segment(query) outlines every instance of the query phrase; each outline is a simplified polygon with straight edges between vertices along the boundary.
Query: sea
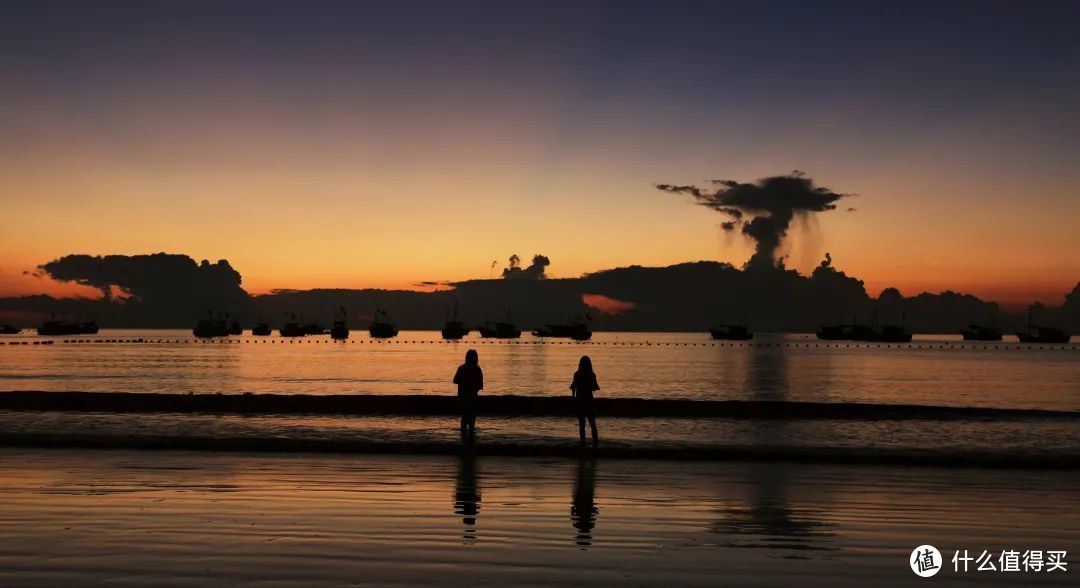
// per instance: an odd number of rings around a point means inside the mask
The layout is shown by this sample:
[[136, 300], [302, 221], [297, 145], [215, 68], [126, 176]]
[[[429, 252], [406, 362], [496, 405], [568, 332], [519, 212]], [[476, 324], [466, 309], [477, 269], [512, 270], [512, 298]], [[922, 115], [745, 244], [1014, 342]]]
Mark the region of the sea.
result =
[[[1008, 337], [1003, 342], [965, 342], [957, 335], [916, 335], [910, 343], [862, 343], [819, 340], [809, 334], [759, 334], [751, 341], [714, 341], [705, 333], [596, 333], [588, 343], [530, 336], [512, 340], [481, 339], [475, 332], [461, 341], [447, 342], [434, 331], [403, 331], [393, 339], [372, 339], [361, 330], [342, 343], [321, 335], [298, 338], [239, 336], [200, 341], [184, 330], [103, 330], [95, 336], [41, 337], [29, 333], [0, 338], [0, 391], [168, 393], [173, 394], [454, 395], [452, 376], [469, 348], [477, 350], [486, 379], [482, 395], [565, 396], [580, 357], [591, 357], [601, 388], [598, 398], [798, 402], [825, 409], [843, 403], [972, 409], [972, 418], [892, 418], [869, 414], [866, 418], [814, 419], [600, 417], [601, 436], [608, 447], [703, 448], [794, 448], [833, 452], [912, 452], [942, 456], [988, 455], [1077, 458], [1080, 445], [1080, 343], [1050, 345], [1022, 344]], [[458, 433], [453, 417], [420, 415], [190, 414], [134, 414], [103, 412], [0, 411], [0, 429], [8, 435], [66, 433], [141, 437], [166, 434], [182, 437], [308, 439], [414, 443], [454, 442]], [[543, 446], [577, 441], [577, 423], [573, 418], [545, 417], [481, 417], [480, 438], [493, 443]], [[973, 411], [981, 408], [1016, 409], [1001, 419]]]
[[[912, 585], [926, 545], [938, 550], [933, 583], [960, 586], [1075, 586], [1080, 449], [1080, 346], [961, 342], [957, 336], [918, 335], [905, 344], [830, 342], [802, 334], [762, 334], [747, 342], [714, 341], [703, 333], [596, 333], [590, 342], [543, 339], [442, 341], [437, 332], [403, 332], [392, 340], [373, 340], [355, 331], [347, 342], [243, 335], [203, 342], [180, 330], [104, 330], [93, 336], [41, 338], [30, 334], [0, 337], [0, 402], [19, 396], [43, 399], [83, 396], [45, 409], [0, 408], [0, 585], [232, 586], [473, 585], [498, 586], [669, 586]], [[590, 356], [598, 377], [599, 447], [579, 446], [577, 420], [571, 415], [480, 414], [476, 439], [462, 441], [454, 414], [399, 410], [387, 414], [307, 413], [298, 410], [133, 412], [72, 405], [87, 399], [155, 393], [230, 401], [288, 400], [402, 395], [427, 406], [456, 393], [451, 378], [469, 348], [477, 350], [486, 379], [482, 395], [526, 404], [565, 395], [580, 357]], [[667, 401], [700, 401], [663, 416], [649, 412]], [[604, 415], [607, 399], [627, 400], [634, 411]], [[698, 414], [693, 408], [718, 405], [754, 408]], [[1054, 552], [1067, 567], [1033, 567]]]

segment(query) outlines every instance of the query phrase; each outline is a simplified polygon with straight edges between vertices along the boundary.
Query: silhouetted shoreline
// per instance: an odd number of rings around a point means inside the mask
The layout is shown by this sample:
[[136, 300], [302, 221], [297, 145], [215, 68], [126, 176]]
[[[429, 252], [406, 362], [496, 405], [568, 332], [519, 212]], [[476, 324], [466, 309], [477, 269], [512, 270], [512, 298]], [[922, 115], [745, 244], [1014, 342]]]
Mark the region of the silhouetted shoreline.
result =
[[[188, 255], [158, 253], [147, 255], [67, 255], [41, 265], [39, 270], [55, 280], [93, 285], [101, 290], [102, 298], [56, 298], [45, 294], [0, 297], [0, 307], [13, 325], [27, 327], [60, 312], [94, 317], [106, 328], [191, 328], [211, 308], [229, 312], [232, 318], [249, 326], [299, 314], [325, 321], [334, 316], [350, 329], [368, 329], [372, 316], [339, 317], [337, 309], [379, 309], [394, 316], [394, 330], [438, 330], [445, 327], [448, 309], [459, 304], [461, 328], [483, 326], [512, 307], [514, 330], [542, 328], [554, 317], [591, 316], [589, 332], [705, 332], [727, 313], [745, 317], [756, 332], [815, 333], [824, 325], [851, 320], [869, 321], [873, 315], [884, 324], [904, 322], [908, 332], [958, 334], [976, 317], [994, 316], [999, 327], [1010, 334], [1028, 322], [1022, 304], [1014, 302], [1008, 310], [995, 302], [951, 290], [905, 296], [892, 286], [873, 296], [861, 280], [842, 271], [829, 255], [807, 274], [761, 261], [753, 268], [739, 269], [728, 263], [709, 261], [686, 262], [660, 267], [627, 266], [603, 269], [576, 277], [547, 277], [548, 257], [537, 255], [531, 270], [518, 268], [502, 277], [433, 283], [446, 287], [435, 291], [327, 288], [304, 290], [278, 290], [256, 295], [243, 290], [241, 274], [225, 260], [198, 263]], [[1037, 323], [1080, 333], [1080, 283], [1070, 290], [1064, 285], [1060, 296], [1032, 302]], [[111, 297], [113, 285], [133, 295], [129, 298]], [[717, 303], [715, 292], [725, 292], [724, 304]], [[488, 309], [501, 309], [494, 316]]]
[[[207, 394], [12, 391], [0, 393], [0, 410], [17, 410], [95, 412], [157, 412], [180, 413], [384, 415], [457, 415], [459, 408], [455, 396], [407, 395]], [[804, 420], [812, 419], [859, 420], [1028, 420], [1032, 419], [1080, 421], [1080, 412], [1056, 410], [835, 402], [647, 399], [639, 398], [599, 398], [595, 400], [597, 414], [606, 417], [641, 418], [716, 418]], [[477, 407], [478, 415], [525, 417], [577, 415], [574, 398], [558, 396], [490, 395], [479, 397]]]

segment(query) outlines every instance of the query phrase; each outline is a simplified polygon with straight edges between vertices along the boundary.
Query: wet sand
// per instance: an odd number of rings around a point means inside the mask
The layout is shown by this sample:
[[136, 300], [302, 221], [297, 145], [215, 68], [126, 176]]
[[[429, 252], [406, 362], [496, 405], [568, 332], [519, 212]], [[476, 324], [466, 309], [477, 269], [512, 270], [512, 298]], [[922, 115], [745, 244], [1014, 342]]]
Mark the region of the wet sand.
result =
[[[1073, 549], [1080, 534], [1080, 517], [1075, 506], [1080, 474], [1072, 472], [746, 463], [676, 463], [648, 460], [577, 460], [558, 458], [279, 454], [14, 449], [0, 449], [0, 585], [310, 586], [471, 584], [476, 585], [788, 585], [813, 582], [849, 586], [923, 583], [907, 566], [911, 549], [923, 543], [935, 545], [950, 559], [954, 550]], [[1071, 574], [981, 572], [953, 573], [950, 562], [934, 580], [937, 584], [1070, 585]]]

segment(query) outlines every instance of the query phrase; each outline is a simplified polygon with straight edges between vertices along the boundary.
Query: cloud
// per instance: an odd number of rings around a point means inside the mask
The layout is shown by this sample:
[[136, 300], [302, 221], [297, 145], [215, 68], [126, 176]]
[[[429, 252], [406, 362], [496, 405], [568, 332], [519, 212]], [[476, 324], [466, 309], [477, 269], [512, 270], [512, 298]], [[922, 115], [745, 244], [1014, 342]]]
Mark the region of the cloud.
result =
[[106, 301], [121, 301], [129, 299], [149, 309], [183, 313], [195, 310], [203, 313], [209, 310], [226, 311], [245, 304], [250, 298], [241, 287], [241, 276], [225, 259], [213, 264], [206, 260], [199, 263], [187, 255], [158, 253], [147, 255], [116, 255], [96, 256], [76, 254], [62, 257], [39, 266], [39, 271], [54, 279], [98, 288]]
[[712, 180], [713, 190], [691, 185], [657, 184], [657, 189], [670, 193], [689, 194], [698, 203], [728, 216], [732, 219], [721, 224], [723, 230], [732, 231], [741, 226], [742, 233], [756, 243], [755, 253], [747, 263], [746, 268], [777, 268], [779, 260], [777, 254], [781, 242], [786, 235], [795, 216], [834, 210], [837, 201], [848, 196], [814, 184], [812, 179], [797, 171], [791, 174], [764, 178], [754, 183], [743, 183], [733, 180]]
[[532, 262], [528, 267], [522, 268], [519, 255], [514, 254], [509, 259], [509, 266], [503, 270], [502, 275], [504, 279], [541, 279], [546, 277], [546, 267], [550, 265], [550, 259], [543, 255], [538, 254], [533, 257]]

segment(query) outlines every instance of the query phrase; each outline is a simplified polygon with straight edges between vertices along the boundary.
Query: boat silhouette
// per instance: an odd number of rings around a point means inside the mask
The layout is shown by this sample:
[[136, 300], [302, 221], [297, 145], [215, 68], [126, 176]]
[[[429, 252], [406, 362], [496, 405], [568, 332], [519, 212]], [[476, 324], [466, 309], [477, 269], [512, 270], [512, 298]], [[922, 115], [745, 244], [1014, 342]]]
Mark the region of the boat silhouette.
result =
[[458, 320], [458, 313], [457, 304], [455, 300], [453, 315], [446, 322], [441, 332], [443, 339], [452, 340], [459, 340], [465, 337], [471, 331], [464, 323]]
[[1001, 341], [1003, 337], [1001, 330], [997, 328], [993, 313], [990, 313], [990, 326], [975, 323], [974, 316], [971, 324], [960, 330], [963, 340], [970, 341]]
[[817, 338], [824, 340], [853, 340], [856, 329], [867, 328], [860, 325], [852, 324], [842, 324], [821, 326], [817, 332]]
[[241, 324], [237, 321], [233, 321], [229, 324], [229, 328], [228, 330], [230, 335], [242, 335], [243, 331]]
[[98, 325], [93, 321], [74, 321], [50, 320], [42, 323], [37, 328], [37, 334], [42, 335], [50, 336], [63, 335], [97, 334], [99, 329]]
[[881, 342], [910, 342], [912, 339], [912, 334], [902, 325], [884, 325], [872, 330], [870, 338], [866, 339], [855, 339], [860, 341]]
[[341, 319], [335, 320], [330, 330], [331, 338], [335, 340], [346, 340], [349, 336], [349, 329], [346, 321], [347, 317], [347, 313], [343, 307], [338, 307], [341, 311], [342, 315]]
[[207, 311], [207, 318], [201, 319], [192, 330], [194, 336], [201, 338], [205, 338], [224, 337], [230, 335], [230, 326], [224, 318], [214, 318], [211, 312]]
[[384, 310], [380, 309], [376, 309], [373, 321], [369, 327], [369, 336], [372, 338], [390, 338], [394, 337], [398, 334], [398, 330], [388, 318], [388, 313]]
[[21, 331], [21, 329], [7, 324], [3, 324], [5, 325], [0, 326], [0, 334], [19, 334]]
[[722, 322], [716, 327], [708, 329], [713, 340], [748, 340], [753, 339], [754, 333], [749, 330], [748, 319], [744, 317], [744, 321], [742, 325], [724, 323]]
[[1001, 341], [1003, 337], [1001, 330], [991, 326], [980, 325], [972, 323], [966, 328], [961, 330], [963, 340], [972, 341]]
[[579, 318], [569, 323], [563, 324], [548, 324], [531, 332], [535, 336], [542, 337], [569, 338], [575, 340], [583, 341], [591, 339], [592, 333], [585, 321]]
[[856, 323], [853, 316], [852, 324], [843, 324], [823, 326], [817, 331], [817, 338], [824, 340], [841, 340], [863, 342], [911, 342], [912, 334], [902, 325], [877, 325], [876, 312], [872, 326]]
[[1017, 332], [1017, 336], [1020, 342], [1025, 343], [1066, 343], [1070, 341], [1071, 335], [1060, 329], [1049, 327], [1034, 325], [1030, 325], [1027, 332]]
[[1016, 332], [1017, 336], [1020, 342], [1025, 343], [1066, 343], [1070, 341], [1071, 335], [1063, 330], [1058, 328], [1042, 326], [1032, 324], [1032, 312], [1029, 307], [1027, 332]]
[[708, 329], [713, 340], [748, 340], [753, 339], [754, 333], [750, 331], [746, 325], [741, 325], [721, 324], [716, 327]]
[[521, 329], [517, 328], [513, 323], [505, 322], [488, 322], [484, 325], [477, 328], [483, 338], [511, 339], [520, 337], [521, 333]]
[[306, 335], [304, 326], [299, 322], [297, 322], [295, 313], [290, 313], [291, 321], [287, 322], [278, 330], [281, 337], [302, 337]]
[[346, 340], [349, 336], [349, 330], [346, 324], [345, 320], [335, 320], [330, 330], [331, 338], [337, 340]]
[[459, 340], [465, 337], [471, 330], [460, 321], [452, 320], [451, 321], [447, 321], [441, 331], [442, 337], [448, 340]]
[[302, 337], [306, 334], [303, 326], [295, 322], [290, 322], [285, 324], [278, 330], [281, 337]]
[[512, 314], [508, 308], [506, 321], [486, 321], [482, 326], [476, 327], [482, 338], [511, 339], [519, 338], [522, 331], [512, 322]]
[[252, 329], [252, 336], [269, 336], [272, 332], [271, 327], [266, 323], [257, 323]]

